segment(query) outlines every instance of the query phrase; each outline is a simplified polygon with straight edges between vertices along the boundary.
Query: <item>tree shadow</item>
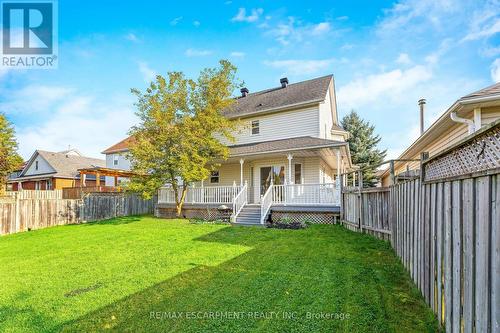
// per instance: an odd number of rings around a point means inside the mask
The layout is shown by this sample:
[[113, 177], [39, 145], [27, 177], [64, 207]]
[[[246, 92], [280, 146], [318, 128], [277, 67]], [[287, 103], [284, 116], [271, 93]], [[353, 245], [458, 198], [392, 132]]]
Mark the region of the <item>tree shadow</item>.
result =
[[130, 216], [116, 217], [112, 218], [103, 220], [94, 221], [85, 223], [83, 224], [87, 226], [104, 225], [121, 225], [128, 224], [141, 221], [141, 218], [145, 217], [144, 216], [144, 215], [134, 215]]
[[[398, 327], [402, 315], [391, 308], [400, 304], [391, 289], [400, 287], [399, 278], [407, 279], [401, 270], [394, 271], [394, 257], [383, 242], [361, 235], [349, 232], [336, 226], [320, 226], [305, 230], [270, 230], [239, 227], [224, 228], [196, 239], [205, 242], [218, 242], [249, 246], [254, 249], [216, 266], [196, 265], [191, 269], [164, 281], [53, 329], [66, 332], [81, 331], [90, 332], [106, 330], [121, 332], [153, 332], [176, 331], [184, 332], [309, 331], [391, 331]], [[414, 295], [406, 299], [407, 305], [420, 310], [412, 323], [417, 331], [427, 329], [425, 304]], [[308, 318], [308, 313], [349, 314], [349, 320]], [[365, 256], [381, 256], [390, 260], [367, 261]], [[392, 285], [387, 285], [382, 281], [397, 281]]]

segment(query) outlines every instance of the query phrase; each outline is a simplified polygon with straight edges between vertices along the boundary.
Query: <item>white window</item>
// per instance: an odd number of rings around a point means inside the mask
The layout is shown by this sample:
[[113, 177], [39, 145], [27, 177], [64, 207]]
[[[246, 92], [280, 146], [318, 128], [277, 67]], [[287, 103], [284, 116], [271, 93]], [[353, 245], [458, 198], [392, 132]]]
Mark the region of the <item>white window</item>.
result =
[[218, 170], [214, 171], [212, 171], [211, 174], [210, 179], [210, 183], [219, 183], [220, 176], [218, 175], [220, 175]]
[[252, 135], [258, 135], [260, 132], [260, 127], [259, 120], [255, 120], [251, 122], [251, 131]]
[[116, 155], [113, 155], [113, 165], [116, 166], [118, 165], [118, 158], [119, 158], [118, 154], [114, 154]]
[[38, 181], [36, 181], [35, 184], [35, 190], [40, 190], [41, 188], [41, 183]]
[[54, 189], [52, 187], [52, 179], [48, 179], [50, 180], [47, 180], [47, 188], [45, 189], [50, 190]]

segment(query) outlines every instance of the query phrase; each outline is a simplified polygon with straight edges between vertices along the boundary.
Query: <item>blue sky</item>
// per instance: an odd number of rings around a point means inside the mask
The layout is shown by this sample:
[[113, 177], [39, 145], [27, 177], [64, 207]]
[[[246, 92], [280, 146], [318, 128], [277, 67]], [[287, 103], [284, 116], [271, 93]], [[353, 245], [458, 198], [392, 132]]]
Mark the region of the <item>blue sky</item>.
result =
[[387, 149], [390, 157], [395, 157], [418, 136], [418, 98], [427, 98], [426, 124], [429, 125], [459, 97], [500, 80], [500, 1], [409, 0], [393, 1], [320, 1], [313, 3], [287, 1], [257, 2], [241, 1], [144, 1], [140, 2], [59, 0], [59, 67], [55, 70], [0, 70], [0, 108], [16, 126], [22, 156], [27, 159], [34, 149], [63, 150], [70, 145], [90, 156], [101, 156], [100, 152], [124, 137], [129, 127], [135, 123], [132, 88], [143, 89], [156, 73], [164, 74], [170, 71], [183, 71], [194, 78], [202, 68], [216, 65], [220, 58], [229, 59], [238, 66], [238, 75], [252, 92], [279, 85], [279, 78], [286, 76], [293, 82], [334, 73], [340, 118], [353, 108], [376, 126], [376, 130], [382, 137], [381, 148]]

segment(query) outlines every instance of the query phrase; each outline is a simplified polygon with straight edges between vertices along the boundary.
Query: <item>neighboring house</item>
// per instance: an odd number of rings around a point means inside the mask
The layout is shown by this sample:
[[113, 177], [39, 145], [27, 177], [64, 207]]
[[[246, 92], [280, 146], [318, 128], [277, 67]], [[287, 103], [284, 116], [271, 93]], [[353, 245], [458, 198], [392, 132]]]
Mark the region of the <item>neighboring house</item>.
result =
[[[394, 175], [411, 174], [415, 175], [418, 171], [420, 164], [421, 153], [426, 152], [431, 157], [451, 146], [488, 124], [500, 119], [500, 82], [458, 99], [445, 113], [426, 130], [422, 133], [420, 137], [396, 159], [405, 161], [395, 161], [394, 166]], [[391, 176], [390, 167], [382, 172], [382, 185], [387, 186], [391, 184]]]
[[[130, 170], [130, 164], [129, 160], [125, 157], [125, 153], [128, 151], [128, 147], [130, 144], [132, 139], [133, 138], [129, 137], [108, 148], [101, 153], [106, 155], [106, 167], [110, 169], [114, 169], [127, 171]], [[120, 182], [128, 180], [128, 178], [124, 177], [120, 177], [115, 181], [114, 177], [107, 176], [105, 179], [106, 186], [118, 186]]]
[[[266, 217], [270, 209], [282, 212], [296, 213], [308, 211], [311, 218], [324, 220], [324, 216], [312, 216], [316, 213], [326, 213], [330, 218], [332, 213], [340, 211], [340, 185], [334, 183], [340, 174], [352, 167], [347, 141], [348, 133], [339, 126], [333, 76], [329, 75], [311, 80], [290, 84], [286, 78], [280, 80], [281, 86], [250, 94], [247, 88], [240, 89], [242, 94], [231, 108], [223, 112], [227, 117], [241, 122], [242, 126], [235, 134], [236, 142], [228, 145], [230, 149], [230, 157], [204, 181], [194, 186], [188, 193], [186, 204], [187, 215], [196, 215], [197, 208], [207, 211], [206, 206], [216, 207], [223, 203], [233, 209], [233, 218], [240, 222], [262, 222]], [[131, 139], [128, 138], [105, 150], [107, 167], [125, 169], [129, 168], [129, 163], [124, 156]], [[165, 215], [171, 214], [173, 199], [168, 188], [160, 191], [159, 204], [159, 213]]]
[[[106, 166], [104, 160], [82, 156], [77, 150], [72, 149], [67, 151], [57, 152], [52, 152], [36, 150], [33, 154], [17, 177], [9, 178], [8, 183], [13, 191], [23, 190], [48, 190], [61, 189], [65, 187], [73, 187], [80, 186], [80, 173], [78, 170], [83, 168], [102, 167]], [[90, 177], [85, 180], [83, 186], [94, 186], [96, 182], [95, 177]]]

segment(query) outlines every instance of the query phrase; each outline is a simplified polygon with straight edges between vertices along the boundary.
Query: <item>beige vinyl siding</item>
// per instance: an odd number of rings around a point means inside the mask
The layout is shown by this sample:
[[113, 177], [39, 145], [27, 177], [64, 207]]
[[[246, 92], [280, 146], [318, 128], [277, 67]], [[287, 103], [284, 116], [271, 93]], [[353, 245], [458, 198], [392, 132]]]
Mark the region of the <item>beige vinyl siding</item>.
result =
[[[438, 138], [428, 145], [421, 151], [428, 152], [431, 157], [437, 154], [448, 147], [458, 142], [465, 137], [468, 133], [468, 129], [466, 125], [458, 123], [452, 127]], [[399, 166], [395, 169], [395, 173], [398, 174], [407, 170], [407, 166], [411, 170], [419, 169], [420, 165], [420, 162], [416, 161], [414, 162], [410, 162]], [[420, 159], [420, 153], [418, 153], [413, 156], [409, 159]]]
[[[468, 128], [466, 124], [457, 123], [446, 131], [435, 140], [424, 148], [422, 151], [429, 152], [429, 156], [431, 157], [436, 155], [445, 149], [457, 143], [468, 135]], [[486, 125], [496, 120], [500, 119], [500, 106], [495, 106], [497, 107], [482, 108], [481, 111], [482, 126]], [[419, 162], [411, 162], [395, 168], [396, 174], [407, 170], [407, 164], [410, 170], [419, 169]], [[411, 157], [411, 159], [420, 159], [420, 152]], [[471, 112], [464, 118], [473, 119], [473, 113]]]
[[481, 110], [482, 122], [482, 126], [489, 124], [499, 119], [500, 119], [500, 106], [494, 106], [496, 107], [482, 108]]
[[[243, 144], [297, 137], [306, 136], [319, 137], [319, 106], [309, 108], [286, 111], [265, 115], [248, 118], [240, 120], [240, 128], [235, 134], [236, 142], [231, 144]], [[259, 120], [259, 134], [255, 135], [251, 135], [251, 123], [256, 120]]]

